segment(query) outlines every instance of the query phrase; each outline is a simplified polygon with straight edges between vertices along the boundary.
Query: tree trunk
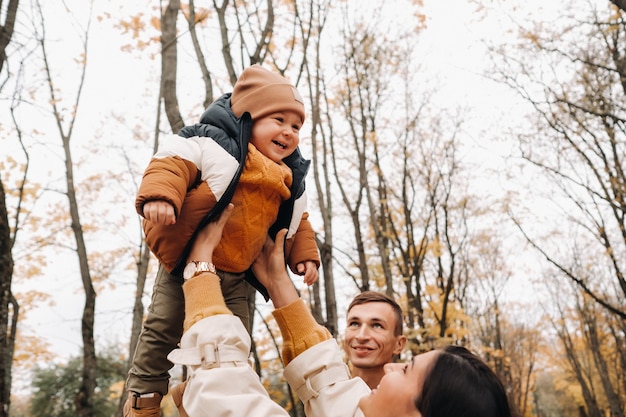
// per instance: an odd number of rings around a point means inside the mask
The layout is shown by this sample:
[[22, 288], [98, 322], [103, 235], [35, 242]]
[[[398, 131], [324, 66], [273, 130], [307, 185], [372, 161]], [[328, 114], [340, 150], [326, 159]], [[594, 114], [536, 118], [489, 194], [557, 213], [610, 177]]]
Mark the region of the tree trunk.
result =
[[[85, 295], [85, 300], [81, 322], [81, 333], [83, 345], [83, 362], [82, 377], [80, 387], [74, 398], [77, 417], [92, 417], [94, 413], [94, 400], [96, 385], [97, 362], [94, 339], [95, 309], [96, 295], [90, 273], [88, 256], [75, 188], [73, 168], [74, 168], [70, 144], [85, 78], [88, 50], [89, 20], [84, 35], [82, 52], [85, 57], [80, 75], [71, 117], [66, 118], [57, 104], [60, 102], [52, 75], [52, 71], [48, 57], [45, 37], [39, 40], [43, 60], [45, 75], [50, 94], [52, 111], [63, 147], [64, 154], [66, 189], [65, 193], [68, 199], [70, 220], [70, 225], [75, 241], [81, 279]], [[42, 27], [46, 27], [43, 12], [39, 5], [39, 15]], [[69, 121], [66, 129], [63, 124], [65, 120]]]
[[[1, 363], [0, 370], [0, 417], [8, 417], [10, 408], [10, 399], [12, 376], [12, 365], [18, 309], [18, 304], [11, 292], [13, 268], [12, 247], [4, 187], [0, 177], [0, 359]], [[5, 17], [4, 23], [0, 25], [0, 73], [7, 59], [6, 49], [11, 40], [14, 30], [19, 0], [9, 0], [5, 10], [0, 10]]]
[[[316, 241], [319, 248], [324, 289], [326, 319], [323, 318], [320, 291], [320, 285], [316, 284], [312, 289], [313, 296], [312, 311], [317, 322], [326, 326], [334, 337], [339, 335], [336, 295], [333, 270], [333, 203], [332, 194], [328, 191], [331, 187], [332, 167], [328, 158], [329, 141], [333, 138], [326, 136], [322, 120], [322, 109], [325, 104], [324, 85], [320, 46], [318, 41], [313, 47], [315, 51], [315, 65], [307, 71], [309, 88], [311, 93], [311, 125], [312, 173], [315, 186], [319, 210], [321, 214], [323, 233], [316, 236]], [[319, 26], [315, 29], [315, 33], [323, 33], [326, 14], [316, 15], [315, 24]], [[320, 9], [319, 13], [323, 13]]]
[[205, 57], [200, 47], [200, 45], [196, 31], [196, 18], [194, 0], [189, 0], [189, 10], [188, 25], [189, 31], [199, 67], [201, 72], [204, 85], [205, 94], [204, 95], [203, 105], [205, 109], [214, 101], [213, 96], [212, 79], [211, 74], [207, 66]]
[[[0, 356], [2, 365], [0, 367], [0, 417], [7, 417], [9, 414], [11, 386], [11, 374], [13, 355], [14, 340], [10, 336], [15, 331], [8, 331], [14, 327], [9, 325], [11, 311], [10, 307], [12, 298], [11, 287], [13, 268], [13, 261], [11, 247], [10, 228], [9, 228], [5, 194], [3, 184], [0, 177]], [[15, 317], [17, 312], [13, 308], [13, 316]]]
[[180, 0], [171, 0], [161, 17], [162, 34], [161, 39], [162, 51], [161, 55], [162, 61], [162, 75], [161, 80], [162, 84], [161, 88], [163, 95], [165, 110], [172, 132], [177, 133], [184, 125], [183, 119], [180, 113], [177, 95], [177, 37], [176, 22], [178, 13], [180, 6]]
[[558, 336], [562, 343], [565, 351], [567, 361], [569, 362], [571, 369], [581, 389], [581, 393], [583, 397], [586, 407], [584, 410], [586, 415], [590, 417], [602, 417], [602, 413], [599, 408], [597, 400], [592, 388], [585, 377], [585, 373], [575, 350], [573, 341], [565, 328], [557, 329]]
[[[19, 0], [9, 0], [8, 5], [7, 3], [6, 11], [2, 11], [5, 16], [5, 20], [3, 25], [0, 25], [0, 72], [1, 72], [7, 59], [6, 48], [10, 41], [13, 34], [16, 18]], [[0, 8], [2, 4], [0, 1]]]
[[63, 144], [65, 155], [67, 195], [70, 208], [71, 226], [75, 239], [81, 277], [85, 294], [85, 301], [81, 323], [81, 330], [83, 346], [83, 364], [81, 385], [75, 399], [77, 417], [90, 417], [94, 415], [94, 397], [96, 385], [97, 362], [94, 339], [95, 308], [96, 296], [89, 270], [87, 251], [85, 243], [74, 185], [73, 166], [69, 137], [63, 136]]
[[611, 417], [624, 417], [623, 406], [617, 390], [610, 377], [609, 367], [602, 352], [602, 344], [598, 332], [597, 316], [584, 307], [581, 307], [580, 312], [585, 329], [588, 346], [592, 354], [604, 392], [606, 396], [610, 410]]

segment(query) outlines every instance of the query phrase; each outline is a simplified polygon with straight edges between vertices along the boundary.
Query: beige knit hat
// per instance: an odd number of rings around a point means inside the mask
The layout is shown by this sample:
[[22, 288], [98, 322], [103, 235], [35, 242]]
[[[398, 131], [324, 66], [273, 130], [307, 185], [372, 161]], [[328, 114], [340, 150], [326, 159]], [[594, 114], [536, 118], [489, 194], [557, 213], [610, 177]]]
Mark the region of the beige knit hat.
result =
[[290, 110], [300, 115], [303, 122], [305, 118], [304, 102], [297, 89], [283, 76], [265, 69], [259, 65], [255, 64], [245, 69], [240, 76], [235, 85], [231, 98], [231, 109], [236, 117], [240, 117], [246, 111], [250, 113], [253, 121], [275, 112]]

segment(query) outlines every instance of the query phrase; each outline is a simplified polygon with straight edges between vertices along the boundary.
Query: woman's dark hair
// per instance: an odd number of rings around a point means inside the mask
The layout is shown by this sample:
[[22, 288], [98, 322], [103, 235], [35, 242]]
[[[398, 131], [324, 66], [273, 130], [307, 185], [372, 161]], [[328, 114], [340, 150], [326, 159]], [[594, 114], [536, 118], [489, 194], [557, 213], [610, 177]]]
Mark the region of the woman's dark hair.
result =
[[424, 382], [422, 393], [415, 400], [415, 405], [424, 417], [511, 417], [506, 392], [502, 383], [493, 371], [479, 358], [463, 347], [457, 346], [449, 346], [441, 350]]

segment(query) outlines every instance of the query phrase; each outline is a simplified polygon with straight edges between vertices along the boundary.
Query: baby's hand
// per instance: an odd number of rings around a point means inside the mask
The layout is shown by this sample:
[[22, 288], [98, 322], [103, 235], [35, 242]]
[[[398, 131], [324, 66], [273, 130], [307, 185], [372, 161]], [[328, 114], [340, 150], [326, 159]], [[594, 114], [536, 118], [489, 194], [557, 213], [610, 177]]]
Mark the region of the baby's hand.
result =
[[161, 200], [153, 200], [155, 201], [150, 201], [144, 204], [143, 210], [144, 218], [156, 224], [163, 225], [171, 225], [176, 223], [174, 208], [171, 204], [165, 201]]
[[304, 276], [303, 282], [309, 286], [310, 286], [318, 281], [318, 271], [316, 263], [312, 261], [305, 261], [305, 262], [297, 264], [297, 269], [296, 274]]

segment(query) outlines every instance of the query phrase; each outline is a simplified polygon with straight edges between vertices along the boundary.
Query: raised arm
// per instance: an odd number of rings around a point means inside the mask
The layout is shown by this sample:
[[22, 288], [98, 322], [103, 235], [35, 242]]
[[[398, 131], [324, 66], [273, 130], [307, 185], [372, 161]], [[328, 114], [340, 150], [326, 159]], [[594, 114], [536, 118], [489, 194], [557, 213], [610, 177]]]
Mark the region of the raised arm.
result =
[[256, 277], [267, 289], [275, 309], [273, 314], [277, 321], [283, 337], [283, 346], [282, 351], [283, 361], [287, 364], [300, 354], [317, 344], [333, 338], [327, 329], [316, 322], [308, 308], [300, 298], [286, 270], [284, 259], [284, 241], [287, 230], [283, 229], [277, 233], [275, 242], [268, 237], [261, 253], [252, 267]]
[[[169, 354], [168, 359], [173, 363], [187, 366], [189, 377], [185, 383], [172, 388], [172, 396], [181, 416], [206, 416], [210, 409], [211, 415], [224, 416], [288, 417], [288, 413], [272, 400], [248, 362], [250, 350], [250, 337], [240, 319], [230, 313], [221, 294], [220, 279], [215, 272], [201, 268], [182, 285], [185, 299], [185, 313], [184, 332], [180, 342], [180, 347]], [[192, 246], [188, 260], [211, 263], [214, 250], [221, 238], [223, 228], [232, 212], [233, 207], [231, 203], [225, 210], [217, 221], [210, 223], [200, 231]]]
[[358, 408], [359, 400], [370, 393], [368, 386], [359, 378], [351, 379], [349, 371], [343, 360], [342, 352], [328, 330], [315, 321], [309, 309], [300, 298], [289, 277], [285, 267], [283, 251], [283, 244], [286, 230], [282, 230], [277, 234], [275, 242], [268, 239], [261, 254], [253, 266], [256, 277], [267, 289], [276, 309], [273, 313], [280, 328], [283, 339], [282, 357], [286, 366], [284, 375], [289, 384], [304, 404], [305, 413], [308, 417], [329, 416], [354, 417], [363, 415]]
[[266, 287], [275, 308], [278, 309], [299, 300], [299, 296], [289, 276], [285, 265], [283, 248], [287, 229], [282, 229], [277, 233], [275, 242], [268, 236], [265, 244], [261, 253], [252, 266], [253, 271], [258, 280]]

